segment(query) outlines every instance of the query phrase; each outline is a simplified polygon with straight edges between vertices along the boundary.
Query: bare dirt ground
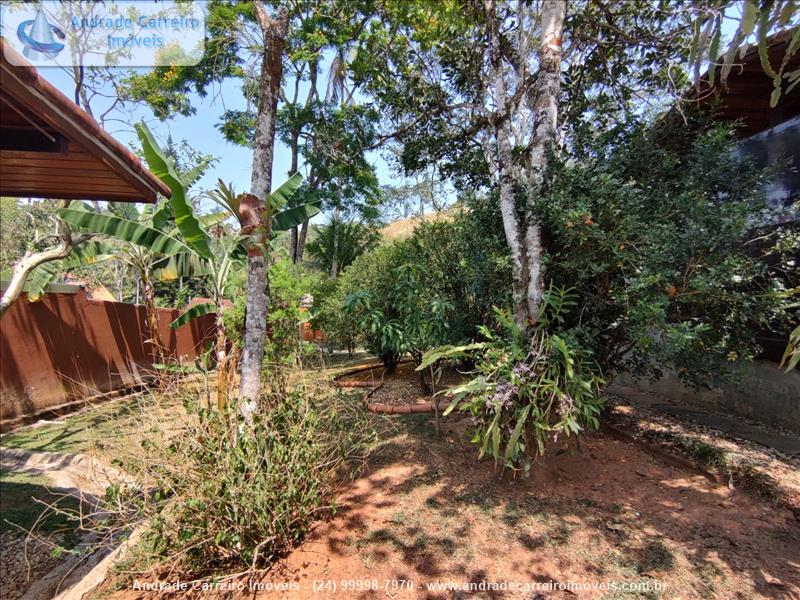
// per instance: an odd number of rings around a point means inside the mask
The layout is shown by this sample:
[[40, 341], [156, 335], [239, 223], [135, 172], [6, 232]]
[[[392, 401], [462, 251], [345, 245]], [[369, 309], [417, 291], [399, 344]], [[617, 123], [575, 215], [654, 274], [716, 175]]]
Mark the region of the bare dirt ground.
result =
[[[589, 434], [578, 443], [561, 441], [552, 445], [545, 460], [534, 467], [529, 478], [500, 473], [491, 460], [477, 461], [477, 448], [468, 441], [469, 420], [456, 415], [445, 418], [443, 434], [436, 432], [430, 413], [387, 417], [383, 444], [366, 472], [341, 494], [336, 514], [266, 573], [217, 579], [217, 592], [199, 590], [189, 596], [260, 598], [412, 598], [645, 599], [707, 599], [800, 598], [800, 524], [790, 510], [735, 486], [713, 482], [699, 472], [659, 459], [642, 446], [599, 433]], [[414, 374], [407, 367], [385, 381], [379, 401], [428, 401], [416, 390]], [[159, 594], [111, 587], [103, 596], [115, 598], [186, 597], [185, 593]], [[355, 402], [365, 390], [353, 390]]]
[[[408, 361], [399, 364], [394, 374], [388, 375], [383, 375], [383, 367], [379, 365], [371, 369], [352, 374], [341, 378], [341, 382], [358, 382], [375, 386], [382, 382], [381, 386], [370, 396], [369, 401], [373, 403], [397, 406], [431, 403], [431, 396], [423, 392], [419, 380], [419, 376], [412, 362]], [[463, 376], [453, 370], [445, 370], [436, 385], [436, 389], [442, 389], [459, 383], [463, 380]], [[440, 400], [443, 404], [449, 400], [444, 394]]]
[[[725, 432], [690, 418], [681, 418], [664, 412], [662, 404], [654, 404], [653, 394], [637, 393], [625, 388], [613, 387], [608, 392], [608, 417], [605, 422], [613, 424], [649, 447], [657, 446], [692, 459], [718, 475], [719, 479], [740, 488], [747, 488], [751, 493], [790, 509], [800, 518], [800, 455], [786, 452], [766, 444], [772, 439], [791, 440], [791, 433], [777, 432], [760, 424], [742, 423], [747, 431], [756, 430], [764, 443], [759, 443], [732, 432]], [[663, 403], [667, 399], [660, 397], [654, 400]]]
[[[398, 434], [388, 442], [371, 470], [343, 495], [337, 516], [317, 529], [312, 536], [265, 577], [266, 582], [294, 582], [299, 588], [289, 595], [294, 598], [345, 597], [461, 597], [460, 593], [426, 590], [426, 583], [532, 582], [587, 585], [655, 580], [667, 587], [662, 591], [627, 593], [607, 590], [543, 591], [538, 598], [800, 598], [800, 528], [791, 513], [660, 462], [635, 446], [593, 433], [577, 447], [554, 447], [545, 463], [537, 466], [529, 479], [500, 476], [490, 461], [476, 462], [475, 449], [461, 440], [464, 423], [449, 423], [443, 439], [436, 434], [427, 415], [404, 417]], [[342, 587], [358, 581], [378, 581], [378, 590], [343, 592]], [[413, 580], [413, 590], [382, 589], [386, 581]], [[529, 592], [485, 592], [484, 597], [538, 597]], [[339, 590], [314, 591], [314, 587], [337, 581]]]

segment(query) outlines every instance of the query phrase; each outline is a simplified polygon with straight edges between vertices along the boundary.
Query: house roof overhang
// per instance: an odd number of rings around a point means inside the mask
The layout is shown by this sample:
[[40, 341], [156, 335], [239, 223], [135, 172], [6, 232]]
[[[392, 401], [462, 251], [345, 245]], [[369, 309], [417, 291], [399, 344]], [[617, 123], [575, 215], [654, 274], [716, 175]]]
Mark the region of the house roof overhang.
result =
[[92, 116], [69, 99], [41, 76], [25, 58], [0, 37], [0, 194], [8, 196], [154, 203], [159, 193], [169, 198], [170, 189], [143, 165], [140, 159], [103, 129]]
[[[701, 109], [715, 108], [718, 120], [736, 122], [742, 123], [737, 135], [745, 138], [769, 129], [800, 114], [800, 88], [787, 93], [788, 82], [784, 80], [780, 97], [776, 107], [770, 107], [770, 100], [774, 87], [773, 79], [764, 73], [757, 46], [751, 45], [745, 49], [741, 57], [736, 57], [725, 82], [720, 81], [721, 68], [717, 68], [713, 81], [709, 82], [709, 73], [704, 74], [698, 86], [685, 96], [685, 101]], [[776, 33], [766, 40], [767, 54], [772, 68], [777, 70], [786, 56], [788, 46], [797, 27]], [[789, 73], [800, 68], [800, 52], [796, 52], [788, 60], [783, 73]]]

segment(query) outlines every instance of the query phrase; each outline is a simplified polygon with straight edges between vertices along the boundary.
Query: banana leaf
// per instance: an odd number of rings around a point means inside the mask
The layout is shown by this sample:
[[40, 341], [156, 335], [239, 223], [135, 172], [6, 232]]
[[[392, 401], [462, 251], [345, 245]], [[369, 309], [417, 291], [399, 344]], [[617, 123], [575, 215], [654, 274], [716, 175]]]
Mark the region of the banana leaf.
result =
[[104, 242], [94, 241], [88, 241], [75, 247], [67, 257], [41, 265], [29, 273], [25, 288], [27, 292], [29, 301], [37, 301], [45, 292], [47, 287], [59, 273], [78, 267], [97, 263], [114, 258], [116, 253], [114, 248]]
[[314, 201], [299, 206], [283, 210], [275, 214], [273, 218], [273, 231], [286, 231], [308, 220], [321, 211], [321, 201]]
[[211, 252], [207, 235], [202, 229], [198, 220], [195, 216], [191, 205], [186, 199], [186, 189], [180, 177], [175, 170], [174, 166], [157, 143], [146, 125], [142, 122], [135, 125], [136, 130], [142, 144], [144, 155], [150, 170], [164, 182], [171, 190], [170, 203], [174, 212], [176, 225], [186, 243], [201, 256], [205, 258], [210, 258]]
[[170, 328], [178, 328], [196, 318], [203, 315], [214, 313], [216, 312], [216, 308], [215, 303], [207, 302], [199, 304], [193, 306], [180, 315], [177, 319], [170, 323]]
[[302, 185], [303, 179], [301, 174], [296, 172], [286, 181], [270, 194], [273, 212], [285, 206], [300, 187]]
[[204, 259], [191, 252], [182, 252], [164, 258], [153, 263], [152, 270], [153, 278], [158, 281], [174, 281], [181, 277], [189, 278], [210, 275], [212, 271], [208, 262]]
[[58, 216], [71, 225], [92, 232], [107, 235], [114, 238], [141, 246], [151, 251], [170, 255], [182, 252], [191, 252], [190, 248], [181, 241], [153, 228], [111, 215], [107, 215], [69, 208], [64, 208], [57, 211]]

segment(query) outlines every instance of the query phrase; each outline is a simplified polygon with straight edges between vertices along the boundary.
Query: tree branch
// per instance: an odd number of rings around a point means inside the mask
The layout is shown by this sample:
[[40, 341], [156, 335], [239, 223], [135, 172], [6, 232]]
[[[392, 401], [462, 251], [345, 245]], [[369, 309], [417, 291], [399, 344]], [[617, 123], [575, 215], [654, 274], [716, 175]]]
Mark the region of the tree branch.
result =
[[[56, 247], [40, 252], [33, 252], [27, 251], [19, 261], [15, 264], [8, 287], [3, 293], [0, 299], [0, 316], [19, 298], [23, 290], [29, 274], [38, 267], [49, 262], [66, 258], [76, 246], [90, 239], [94, 234], [88, 233], [73, 236], [72, 232], [68, 224], [61, 219], [57, 219], [57, 237], [61, 240]], [[67, 207], [71, 201], [64, 201], [62, 207]]]

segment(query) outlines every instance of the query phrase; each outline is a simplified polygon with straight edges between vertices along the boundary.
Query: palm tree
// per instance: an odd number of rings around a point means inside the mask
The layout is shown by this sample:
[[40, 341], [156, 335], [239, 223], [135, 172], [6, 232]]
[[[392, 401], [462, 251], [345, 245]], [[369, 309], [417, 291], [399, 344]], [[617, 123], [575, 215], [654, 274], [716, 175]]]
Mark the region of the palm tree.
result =
[[357, 257], [376, 246], [380, 239], [379, 233], [373, 228], [363, 222], [355, 221], [345, 221], [334, 216], [327, 224], [317, 228], [317, 237], [308, 244], [308, 252], [316, 264], [327, 273], [334, 277], [353, 262]]
[[[252, 242], [248, 234], [249, 222], [248, 207], [242, 204], [247, 202], [247, 194], [238, 195], [231, 184], [218, 180], [217, 188], [209, 193], [209, 197], [223, 207], [227, 213], [239, 222], [241, 229], [237, 234], [226, 234], [221, 230], [214, 236], [211, 257], [206, 259], [194, 252], [176, 254], [157, 263], [155, 272], [161, 280], [173, 280], [182, 277], [208, 276], [211, 284], [211, 301], [194, 305], [176, 319], [170, 326], [178, 327], [204, 314], [216, 313], [216, 346], [218, 377], [217, 398], [218, 407], [222, 409], [226, 403], [227, 390], [226, 386], [228, 361], [226, 337], [223, 316], [225, 293], [230, 274], [246, 264], [247, 246]], [[268, 212], [271, 216], [271, 225], [267, 235], [288, 230], [318, 213], [320, 209], [320, 202], [312, 202], [286, 209], [287, 204], [302, 183], [302, 176], [295, 174], [270, 194]]]

